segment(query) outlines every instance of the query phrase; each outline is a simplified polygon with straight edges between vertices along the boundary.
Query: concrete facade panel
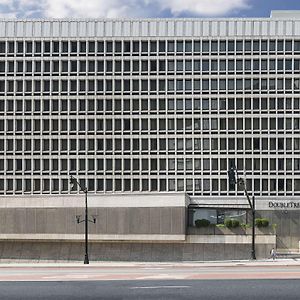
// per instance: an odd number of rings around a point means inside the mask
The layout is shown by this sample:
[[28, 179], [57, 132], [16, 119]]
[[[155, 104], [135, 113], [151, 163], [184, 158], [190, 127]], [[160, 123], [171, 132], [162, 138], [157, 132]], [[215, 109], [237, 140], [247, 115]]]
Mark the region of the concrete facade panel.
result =
[[150, 230], [150, 213], [149, 209], [138, 208], [134, 208], [132, 209], [128, 209], [129, 213], [128, 220], [129, 223], [128, 232], [135, 234], [144, 234], [151, 233]]
[[[90, 243], [89, 254], [91, 261], [104, 261], [108, 260], [117, 261], [197, 261], [218, 260], [231, 259], [229, 260], [244, 259], [249, 259], [251, 249], [250, 245], [221, 245], [213, 244], [207, 245], [203, 244], [161, 243], [120, 243]], [[84, 257], [84, 243], [54, 243], [12, 242], [0, 242], [0, 249], [4, 249], [0, 253], [0, 261], [8, 260], [17, 260], [28, 261], [32, 260], [39, 261], [83, 261]], [[268, 258], [272, 245], [257, 245], [256, 251], [257, 253], [257, 258]]]
[[182, 259], [183, 261], [190, 260], [191, 257], [193, 257], [193, 248], [191, 244], [184, 244], [183, 246], [182, 255]]
[[[59, 233], [66, 233], [66, 210], [64, 209], [57, 210], [55, 209], [53, 213], [54, 220], [53, 218], [52, 223], [53, 221], [55, 225], [54, 228], [54, 232]], [[50, 231], [49, 233], [51, 233]]]
[[171, 219], [172, 213], [171, 215], [171, 210], [167, 208], [160, 208], [160, 234], [166, 233], [170, 233], [171, 231]]
[[123, 261], [128, 259], [128, 254], [132, 254], [131, 253], [132, 248], [131, 243], [120, 243], [119, 248], [120, 246], [120, 250], [118, 256], [118, 260]]
[[68, 260], [70, 256], [71, 248], [71, 244], [69, 243], [61, 243], [61, 245], [59, 255], [59, 260]]
[[6, 223], [6, 216], [7, 212], [5, 210], [1, 209], [0, 210], [0, 227], [1, 231], [6, 231], [5, 229], [7, 224]]
[[202, 244], [192, 244], [193, 246], [194, 253], [194, 257], [191, 258], [191, 260], [199, 260], [204, 261], [205, 259], [204, 246], [206, 245]]
[[216, 251], [218, 251], [218, 249], [215, 244], [203, 244], [203, 251], [204, 259], [202, 260], [206, 261], [210, 261], [215, 259], [214, 258], [216, 255]]
[[106, 233], [107, 231], [107, 208], [97, 208], [96, 215], [96, 225], [95, 223], [96, 232], [97, 234]]
[[[75, 232], [78, 234], [83, 234], [84, 232], [84, 223], [80, 223], [78, 224], [76, 220]], [[75, 210], [76, 212], [75, 217], [76, 219], [76, 216], [81, 218], [79, 219], [82, 220], [83, 220], [85, 216], [84, 215], [84, 209], [82, 208], [76, 208]]]
[[60, 260], [60, 255], [61, 247], [62, 243], [58, 242], [60, 243], [44, 242], [46, 243], [40, 243], [41, 250], [40, 253], [40, 260], [50, 260], [55, 261]]
[[46, 210], [39, 208], [37, 208], [36, 211], [36, 233], [42, 233], [46, 232], [46, 221], [45, 223], [46, 217]]
[[[84, 258], [84, 244], [82, 243], [72, 243], [70, 249], [70, 260], [75, 260], [79, 259], [81, 253], [82, 261]], [[90, 253], [97, 253], [96, 251], [94, 252], [94, 251]]]
[[232, 245], [226, 245], [224, 248], [224, 260], [231, 260], [234, 255], [235, 255], [234, 250], [234, 246]]
[[[125, 234], [129, 232], [129, 221], [131, 216], [129, 208], [125, 208], [115, 209], [111, 208], [108, 210], [111, 210], [111, 216], [114, 215], [114, 216], [111, 221], [110, 219], [109, 222], [111, 222], [112, 221], [117, 223], [117, 231], [114, 233], [119, 234]], [[110, 228], [108, 225], [108, 229]]]
[[107, 228], [110, 233], [114, 233], [117, 234], [118, 232], [119, 226], [123, 226], [119, 224], [122, 222], [122, 218], [121, 220], [120, 215], [123, 214], [119, 211], [118, 213], [114, 213], [113, 210], [109, 209], [107, 209]]
[[258, 214], [259, 217], [264, 217], [269, 219], [271, 224], [276, 224], [276, 245], [277, 249], [299, 249], [299, 245], [298, 243], [300, 239], [300, 215], [299, 211], [283, 210], [278, 211], [260, 211]]
[[150, 220], [150, 232], [155, 233], [160, 233], [161, 223], [160, 213], [157, 208], [149, 208]]
[[186, 216], [185, 209], [183, 208], [172, 208], [171, 225], [171, 232], [172, 234], [185, 233], [186, 223]]
[[[92, 221], [90, 223], [89, 221], [88, 227], [89, 225], [88, 229], [89, 227], [89, 232], [93, 234], [97, 234], [98, 233], [97, 228], [97, 214], [98, 210], [96, 208], [92, 208], [88, 210], [88, 220]], [[94, 217], [96, 218], [96, 223], [93, 223]]]
[[56, 210], [55, 208], [51, 208], [46, 210], [46, 219], [40, 221], [45, 222], [46, 222], [45, 231], [45, 233], [52, 233], [56, 231], [56, 226], [55, 222], [56, 218]]
[[250, 248], [251, 250], [251, 245], [243, 245], [239, 244], [234, 247], [234, 255], [235, 259], [242, 259], [240, 260], [247, 258], [245, 259], [250, 259], [251, 257], [251, 253]]
[[26, 223], [24, 225], [24, 232], [27, 233], [31, 233], [36, 232], [36, 210], [26, 209], [25, 210], [25, 215]]
[[35, 251], [34, 247], [35, 243], [31, 242], [27, 242], [29, 243], [23, 243], [21, 244], [22, 248], [20, 252], [20, 259], [25, 260], [39, 259], [39, 251]]
[[13, 232], [17, 232], [24, 233], [25, 229], [26, 219], [25, 209], [16, 209], [15, 211], [11, 211], [11, 215], [10, 217], [13, 222], [14, 222], [13, 231]]
[[65, 227], [65, 232], [76, 233], [76, 229], [75, 227], [77, 226], [76, 215], [76, 209], [74, 208], [66, 208], [64, 209]]
[[3, 230], [8, 233], [14, 233], [15, 229], [15, 214], [14, 209], [7, 209], [9, 210], [5, 211], [5, 227], [1, 230]]

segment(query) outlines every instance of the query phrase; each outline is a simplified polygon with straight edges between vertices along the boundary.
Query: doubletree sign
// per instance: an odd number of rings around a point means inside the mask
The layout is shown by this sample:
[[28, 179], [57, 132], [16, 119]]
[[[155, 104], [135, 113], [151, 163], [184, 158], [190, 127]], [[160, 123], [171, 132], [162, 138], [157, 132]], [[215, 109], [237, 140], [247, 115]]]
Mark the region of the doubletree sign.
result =
[[300, 202], [296, 202], [292, 201], [287, 202], [273, 201], [269, 201], [268, 204], [269, 208], [282, 209], [300, 209]]

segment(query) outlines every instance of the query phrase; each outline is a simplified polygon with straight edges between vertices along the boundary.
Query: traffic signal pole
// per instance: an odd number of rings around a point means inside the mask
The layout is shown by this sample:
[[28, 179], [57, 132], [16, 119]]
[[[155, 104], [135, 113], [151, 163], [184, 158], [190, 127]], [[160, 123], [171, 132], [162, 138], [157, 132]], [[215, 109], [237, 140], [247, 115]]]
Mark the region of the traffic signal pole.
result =
[[[234, 168], [232, 166], [228, 172], [229, 182], [229, 186], [230, 190], [235, 188], [236, 183], [237, 185], [243, 185], [245, 194], [247, 198], [252, 214], [252, 236], [251, 255], [251, 259], [256, 260], [255, 241], [255, 219], [256, 215], [255, 204], [255, 197], [253, 194], [252, 198], [252, 202], [251, 200], [247, 190], [246, 182], [244, 178], [239, 178], [238, 175], [237, 170]], [[237, 179], [236, 177], [237, 174]]]

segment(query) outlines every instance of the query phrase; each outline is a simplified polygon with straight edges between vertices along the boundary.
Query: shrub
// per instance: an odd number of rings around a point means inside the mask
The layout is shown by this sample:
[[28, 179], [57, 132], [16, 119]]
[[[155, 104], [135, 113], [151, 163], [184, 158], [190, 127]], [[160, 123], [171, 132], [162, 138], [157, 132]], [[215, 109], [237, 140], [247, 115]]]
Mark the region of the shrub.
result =
[[199, 219], [195, 221], [195, 223], [196, 227], [200, 228], [201, 227], [208, 227], [210, 225], [210, 221], [206, 219]]
[[258, 227], [268, 227], [269, 225], [269, 220], [265, 218], [257, 218], [255, 221], [255, 225]]
[[247, 228], [251, 228], [251, 226], [250, 225], [246, 223], [243, 223], [239, 225], [241, 226], [241, 227], [246, 229]]
[[225, 226], [228, 228], [232, 228], [232, 219], [225, 219], [224, 222]]
[[219, 228], [225, 228], [225, 225], [223, 224], [217, 224], [216, 227]]
[[239, 220], [235, 219], [225, 219], [224, 223], [227, 228], [235, 228], [239, 226], [240, 224]]
[[255, 220], [255, 225], [258, 227], [262, 227], [262, 219], [258, 218], [256, 219]]
[[240, 223], [239, 220], [235, 219], [232, 219], [232, 228], [236, 228], [239, 227]]
[[269, 220], [265, 218], [263, 218], [262, 221], [262, 226], [264, 227], [268, 227], [269, 225]]

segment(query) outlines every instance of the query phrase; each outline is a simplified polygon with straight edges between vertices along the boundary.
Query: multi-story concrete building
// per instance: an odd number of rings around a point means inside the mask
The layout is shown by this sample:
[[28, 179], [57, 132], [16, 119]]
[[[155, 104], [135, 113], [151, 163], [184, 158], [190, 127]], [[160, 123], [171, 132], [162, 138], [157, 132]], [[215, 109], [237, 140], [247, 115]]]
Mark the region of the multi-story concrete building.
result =
[[[34, 199], [59, 199], [62, 195], [77, 194], [77, 190], [69, 191], [69, 174], [74, 175], [90, 194], [131, 193], [154, 193], [183, 192], [188, 194], [194, 207], [219, 207], [243, 208], [247, 205], [243, 190], [229, 190], [227, 172], [232, 165], [246, 175], [248, 191], [257, 196], [257, 207], [264, 211], [281, 205], [285, 209], [294, 209], [300, 197], [300, 12], [273, 12], [271, 18], [251, 19], [159, 19], [137, 20], [28, 20], [0, 21], [0, 192], [2, 199], [28, 199], [32, 194]], [[219, 211], [206, 210], [209, 219], [218, 218]]]

